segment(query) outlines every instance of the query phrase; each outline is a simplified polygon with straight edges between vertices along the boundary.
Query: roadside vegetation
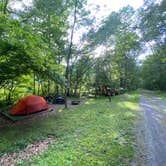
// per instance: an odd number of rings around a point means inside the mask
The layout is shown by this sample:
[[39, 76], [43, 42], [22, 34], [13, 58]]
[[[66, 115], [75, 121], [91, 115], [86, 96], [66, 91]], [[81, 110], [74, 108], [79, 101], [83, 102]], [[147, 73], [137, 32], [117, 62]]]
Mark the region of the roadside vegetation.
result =
[[164, 100], [166, 100], [166, 92], [164, 91], [154, 91], [155, 95], [160, 98]]
[[[146, 95], [151, 94], [149, 95], [154, 95], [160, 99], [165, 100], [166, 100], [166, 91], [156, 90], [151, 91], [153, 90], [148, 90], [142, 89], [144, 90], [140, 90], [144, 93], [144, 91]], [[146, 97], [148, 97], [147, 95]]]

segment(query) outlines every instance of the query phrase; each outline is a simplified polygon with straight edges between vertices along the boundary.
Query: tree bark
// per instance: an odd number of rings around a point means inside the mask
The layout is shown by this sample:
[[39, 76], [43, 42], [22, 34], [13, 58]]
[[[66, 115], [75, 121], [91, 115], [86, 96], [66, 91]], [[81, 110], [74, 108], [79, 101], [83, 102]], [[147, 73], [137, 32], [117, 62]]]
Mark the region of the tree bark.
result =
[[38, 97], [40, 93], [40, 81], [38, 77]]
[[67, 56], [67, 60], [66, 71], [65, 76], [66, 80], [65, 95], [65, 108], [67, 108], [67, 96], [70, 94], [68, 94], [70, 90], [69, 79], [69, 68], [71, 55], [72, 51], [73, 41], [74, 31], [76, 23], [77, 18], [76, 16], [77, 12], [77, 8], [78, 0], [75, 0], [74, 11], [74, 16], [73, 25], [71, 30], [70, 43]]
[[48, 77], [47, 88], [47, 94], [50, 94], [50, 81]]
[[33, 82], [34, 80], [33, 85], [33, 94], [35, 95], [36, 94], [36, 90], [35, 77], [35, 73], [34, 75]]

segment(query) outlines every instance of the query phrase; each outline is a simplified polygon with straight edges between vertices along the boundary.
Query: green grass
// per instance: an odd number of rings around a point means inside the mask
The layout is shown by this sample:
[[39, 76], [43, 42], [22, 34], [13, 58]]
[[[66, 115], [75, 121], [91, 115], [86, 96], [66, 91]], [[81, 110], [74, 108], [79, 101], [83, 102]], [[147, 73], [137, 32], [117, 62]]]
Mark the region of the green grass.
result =
[[166, 100], [166, 92], [164, 91], [154, 91], [155, 95], [163, 100]]
[[163, 100], [166, 100], [166, 91], [154, 90], [155, 91], [147, 90], [143, 90], [143, 92], [145, 92], [147, 94], [155, 95], [156, 96]]
[[132, 143], [134, 140], [134, 124], [138, 107], [139, 94], [135, 93], [131, 93], [125, 95], [114, 97], [111, 103], [106, 98], [94, 99], [90, 99], [81, 106], [65, 110], [61, 110], [56, 114], [50, 117], [37, 120], [30, 124], [26, 124], [18, 126], [6, 128], [1, 130], [0, 145], [1, 154], [14, 151], [25, 148], [29, 143], [46, 138], [50, 135], [55, 136], [55, 141], [45, 152], [38, 156], [34, 156], [30, 161], [24, 161], [18, 165], [23, 166], [35, 165], [46, 166], [62, 166], [90, 166], [97, 165], [101, 166], [109, 165], [114, 166], [125, 165], [129, 165], [132, 160], [134, 155], [134, 151]]

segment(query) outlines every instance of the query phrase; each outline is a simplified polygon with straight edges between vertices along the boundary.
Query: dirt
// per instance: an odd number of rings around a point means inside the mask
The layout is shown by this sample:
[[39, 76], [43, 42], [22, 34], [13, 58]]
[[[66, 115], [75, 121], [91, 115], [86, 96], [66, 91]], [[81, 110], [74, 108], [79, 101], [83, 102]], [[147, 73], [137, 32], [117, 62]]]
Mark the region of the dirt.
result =
[[[64, 105], [62, 104], [63, 105], [59, 104], [49, 104], [49, 110], [40, 112], [30, 115], [28, 115], [28, 117], [24, 119], [14, 122], [12, 122], [12, 121], [8, 119], [3, 116], [0, 116], [0, 129], [7, 126], [12, 126], [21, 124], [25, 124], [40, 118], [42, 118], [50, 116], [57, 112], [59, 110], [64, 108]], [[69, 99], [68, 104], [68, 106], [69, 108], [76, 107], [84, 103], [84, 101], [80, 101], [82, 102], [78, 105], [71, 105], [71, 101]]]
[[23, 160], [29, 160], [32, 156], [37, 155], [38, 155], [47, 149], [49, 145], [53, 142], [53, 140], [50, 136], [50, 138], [48, 138], [44, 140], [42, 140], [33, 144], [29, 144], [25, 149], [16, 153], [16, 152], [8, 154], [3, 155], [0, 159], [0, 166], [13, 166], [17, 164]]
[[141, 118], [142, 116], [137, 132], [137, 136], [138, 142], [137, 140], [138, 145], [137, 149], [139, 154], [137, 158], [137, 163], [133, 165], [142, 166], [146, 165], [149, 166], [165, 166], [166, 164], [166, 101], [162, 100], [154, 95], [155, 94], [147, 93], [143, 93], [140, 100], [141, 114]]
[[25, 124], [40, 118], [47, 117], [53, 114], [60, 109], [64, 108], [64, 105], [60, 105], [50, 104], [49, 107], [49, 109], [45, 111], [35, 113], [35, 114], [28, 115], [28, 117], [24, 119], [14, 122], [13, 122], [5, 117], [4, 116], [0, 116], [0, 129], [4, 127], [9, 126], [19, 125], [21, 122], [21, 124]]

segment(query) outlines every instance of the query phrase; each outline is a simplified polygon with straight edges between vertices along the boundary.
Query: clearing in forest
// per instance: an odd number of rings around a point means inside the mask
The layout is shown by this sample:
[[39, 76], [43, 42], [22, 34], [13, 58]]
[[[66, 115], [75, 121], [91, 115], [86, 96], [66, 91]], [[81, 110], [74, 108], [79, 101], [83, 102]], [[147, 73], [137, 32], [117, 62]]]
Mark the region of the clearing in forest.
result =
[[73, 107], [68, 109], [61, 109], [48, 117], [42, 117], [30, 123], [25, 123], [22, 125], [15, 125], [8, 127], [1, 128], [0, 146], [1, 160], [3, 159], [5, 153], [10, 154], [14, 152], [18, 153], [25, 150], [28, 145], [38, 141], [45, 140], [51, 137], [51, 144], [46, 149], [46, 150], [38, 155], [31, 157], [27, 160], [20, 159], [14, 164], [25, 165], [58, 165], [90, 165], [131, 165], [134, 155], [134, 147], [133, 143], [135, 139], [134, 132], [135, 121], [137, 113], [136, 113], [139, 108], [139, 93], [133, 93], [113, 97], [112, 102], [109, 102], [108, 98], [89, 99], [83, 104], [77, 107]]

